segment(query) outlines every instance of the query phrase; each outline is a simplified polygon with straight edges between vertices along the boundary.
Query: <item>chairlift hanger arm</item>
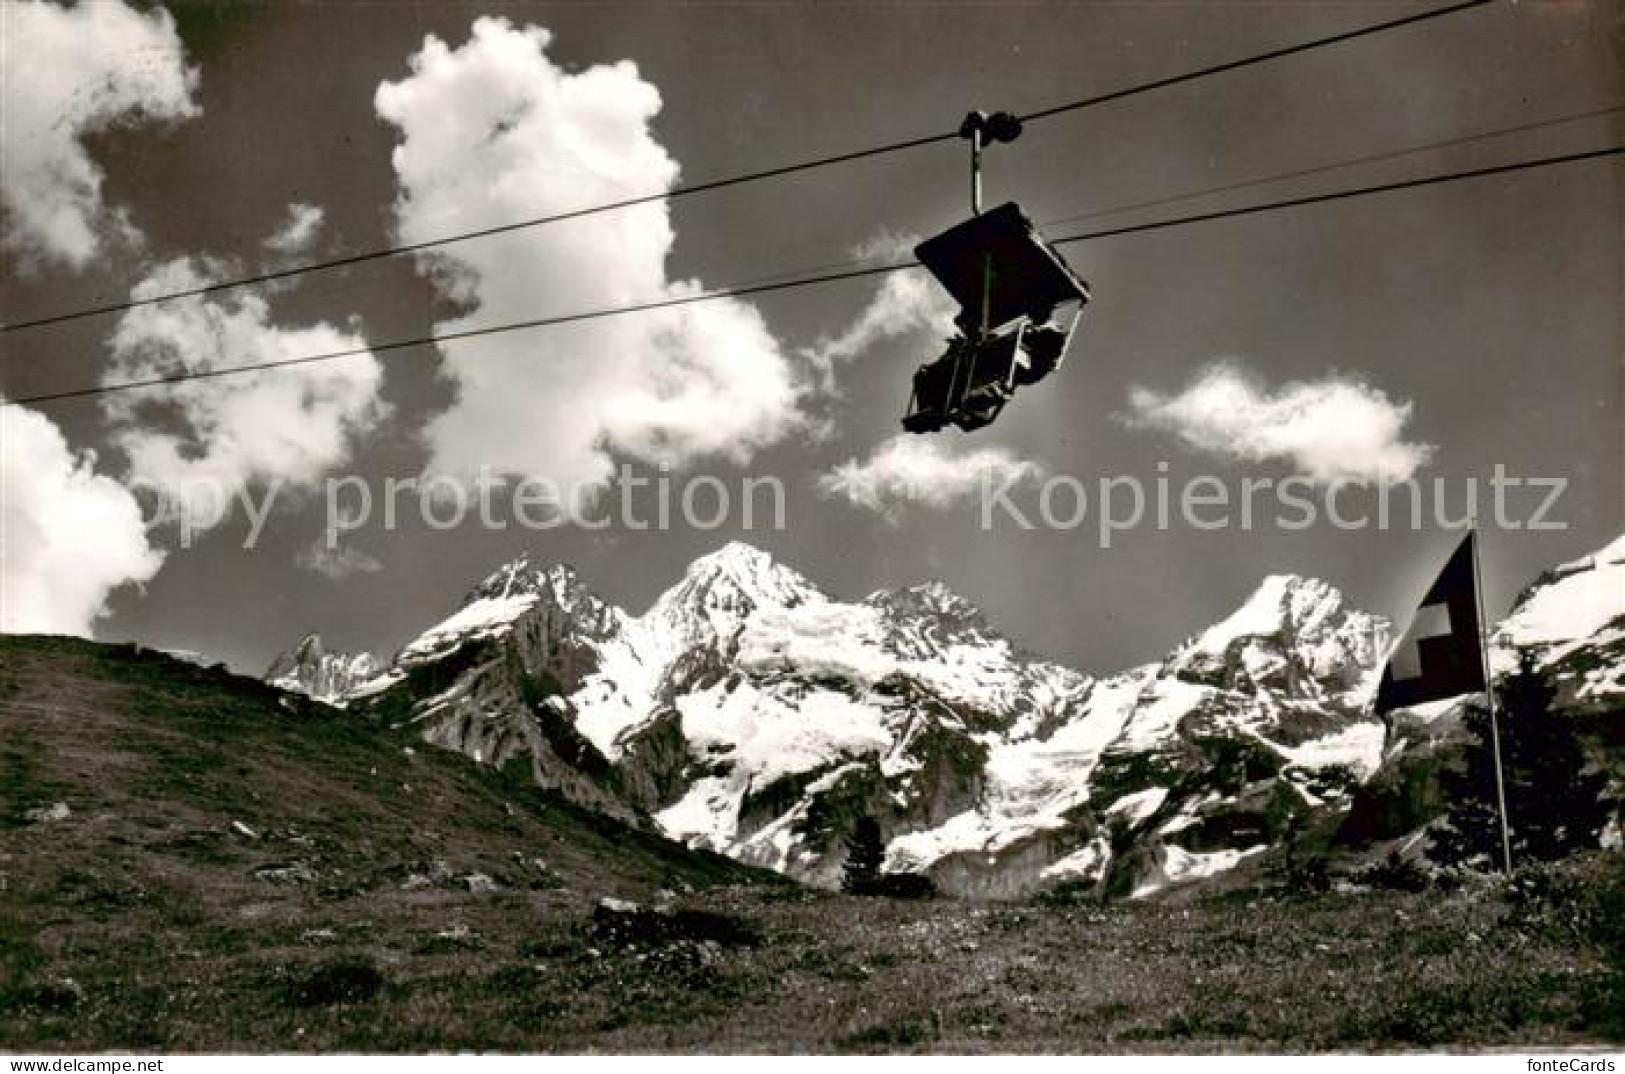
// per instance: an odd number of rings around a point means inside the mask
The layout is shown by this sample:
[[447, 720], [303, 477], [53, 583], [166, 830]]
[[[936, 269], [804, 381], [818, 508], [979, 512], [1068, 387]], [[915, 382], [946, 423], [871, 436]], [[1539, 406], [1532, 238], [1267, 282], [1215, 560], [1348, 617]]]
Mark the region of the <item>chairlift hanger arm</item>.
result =
[[990, 114], [977, 110], [967, 114], [958, 131], [958, 136], [971, 142], [971, 199], [973, 215], [980, 215], [982, 202], [981, 155], [984, 147], [994, 142], [1013, 142], [1022, 132], [1022, 121], [1009, 112], [997, 112]]
[[[1047, 244], [1014, 202], [1004, 204], [986, 214], [982, 212], [981, 153], [986, 144], [1014, 141], [1021, 134], [1022, 122], [1012, 114], [974, 111], [966, 116], [957, 133], [970, 143], [972, 218], [915, 247], [916, 257], [961, 306], [955, 324], [961, 333], [951, 340], [946, 354], [917, 371], [903, 421], [904, 430], [917, 433], [937, 432], [950, 423], [968, 433], [994, 422], [1019, 385], [1036, 384], [1061, 364], [1089, 291], [1056, 250]], [[1048, 324], [1062, 303], [1075, 305], [1070, 325], [1063, 329]]]

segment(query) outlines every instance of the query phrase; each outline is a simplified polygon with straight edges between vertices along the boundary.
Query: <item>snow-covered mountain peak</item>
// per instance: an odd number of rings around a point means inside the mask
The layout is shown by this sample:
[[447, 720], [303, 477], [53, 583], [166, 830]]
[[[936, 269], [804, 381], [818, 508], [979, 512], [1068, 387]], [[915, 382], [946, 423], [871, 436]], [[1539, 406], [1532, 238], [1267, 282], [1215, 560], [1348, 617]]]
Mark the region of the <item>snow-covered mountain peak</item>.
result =
[[693, 560], [685, 573], [692, 575], [703, 574], [717, 570], [741, 570], [746, 572], [768, 570], [777, 565], [771, 554], [760, 548], [745, 541], [732, 540]]
[[778, 600], [794, 600], [817, 588], [802, 574], [780, 563], [769, 553], [753, 545], [739, 541], [732, 541], [712, 552], [694, 560], [685, 572], [685, 580], [712, 583], [722, 580], [731, 582], [741, 589]]
[[1343, 608], [1343, 598], [1339, 591], [1322, 580], [1290, 574], [1268, 575], [1238, 609], [1200, 634], [1192, 645], [1195, 650], [1221, 655], [1238, 639], [1252, 637], [1272, 638], [1303, 630], [1336, 618]]
[[533, 571], [528, 553], [523, 553], [514, 559], [501, 565], [471, 590], [464, 600], [465, 605], [484, 599], [499, 599], [516, 593], [529, 591], [534, 588]]
[[609, 619], [618, 619], [621, 615], [587, 590], [572, 567], [558, 563], [539, 570], [533, 566], [529, 554], [523, 554], [496, 569], [470, 591], [459, 609], [406, 645], [395, 658], [398, 664], [409, 665], [435, 659], [468, 642], [509, 632], [521, 618], [542, 604], [567, 616], [576, 616], [601, 631]]
[[268, 677], [275, 674], [278, 668], [301, 663], [320, 656], [323, 652], [321, 637], [317, 632], [306, 633], [291, 651], [279, 656], [267, 673]]
[[571, 565], [559, 563], [540, 568], [534, 566], [531, 554], [523, 553], [496, 569], [471, 590], [464, 599], [464, 606], [480, 600], [501, 599], [532, 594], [550, 593], [556, 600], [568, 600], [581, 586], [578, 574]]
[[[1354, 608], [1326, 581], [1286, 574], [1267, 577], [1234, 611], [1157, 662], [1098, 679], [1027, 655], [987, 625], [979, 608], [937, 581], [873, 593], [859, 601], [835, 600], [758, 548], [735, 542], [701, 558], [640, 617], [601, 601], [567, 567], [536, 568], [527, 556], [504, 565], [476, 586], [463, 607], [404, 649], [392, 668], [349, 691], [350, 704], [414, 725], [427, 740], [495, 765], [527, 755], [536, 780], [591, 808], [645, 817], [667, 835], [823, 884], [838, 880], [843, 837], [857, 816], [876, 817], [888, 842], [888, 868], [928, 871], [946, 889], [965, 894], [1014, 894], [1065, 880], [1136, 895], [1226, 868], [1290, 837], [1281, 813], [1342, 809], [1409, 739], [1365, 710], [1383, 660], [1386, 623]], [[1620, 608], [1623, 541], [1548, 573], [1519, 602], [1503, 634], [1520, 642], [1538, 637], [1575, 695], [1603, 703], [1625, 691], [1625, 619]], [[287, 662], [315, 664], [320, 639], [305, 639]], [[1577, 624], [1578, 609], [1603, 609]]]
[[1560, 578], [1580, 571], [1598, 569], [1625, 564], [1625, 535], [1621, 535], [1602, 548], [1591, 554], [1553, 568], [1551, 573]]
[[1496, 644], [1507, 647], [1552, 645], [1587, 638], [1625, 615], [1625, 535], [1598, 551], [1547, 571], [1519, 595], [1509, 615], [1496, 632]]
[[985, 617], [977, 606], [939, 581], [933, 580], [918, 585], [878, 591], [866, 598], [865, 603], [877, 606], [896, 616], [927, 615], [938, 619], [981, 629], [986, 627]]
[[736, 626], [759, 609], [786, 609], [828, 599], [804, 575], [775, 561], [771, 555], [747, 543], [735, 541], [692, 562], [681, 581], [659, 597], [644, 620], [669, 623], [697, 618], [710, 620], [720, 626], [724, 619]]
[[353, 654], [327, 651], [319, 634], [309, 633], [292, 650], [279, 656], [270, 666], [263, 678], [272, 685], [291, 691], [306, 694], [320, 701], [342, 706], [348, 694], [362, 683], [374, 677], [381, 669], [379, 662], [369, 653]]
[[1610, 654], [1625, 654], [1625, 535], [1592, 554], [1550, 569], [1519, 595], [1510, 613], [1491, 636], [1491, 664], [1498, 675], [1516, 665], [1518, 650], [1527, 650], [1577, 701], [1588, 702], [1625, 690], [1625, 668], [1619, 660], [1599, 659]]
[[1291, 574], [1268, 575], [1238, 609], [1179, 648], [1169, 659], [1168, 669], [1182, 679], [1228, 688], [1269, 686], [1299, 696], [1328, 698], [1367, 687], [1387, 635], [1386, 620], [1349, 607], [1338, 589], [1322, 580]]

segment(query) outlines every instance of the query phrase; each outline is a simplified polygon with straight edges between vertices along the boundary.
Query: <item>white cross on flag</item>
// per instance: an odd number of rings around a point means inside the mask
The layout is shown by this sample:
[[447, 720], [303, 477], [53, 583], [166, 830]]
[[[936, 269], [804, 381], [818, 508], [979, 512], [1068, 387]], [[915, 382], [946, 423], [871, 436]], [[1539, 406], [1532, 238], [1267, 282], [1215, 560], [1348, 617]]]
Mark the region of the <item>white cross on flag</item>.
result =
[[1472, 532], [1462, 541], [1421, 602], [1419, 609], [1389, 660], [1374, 704], [1378, 713], [1485, 689], [1479, 631], [1479, 611], [1477, 606]]

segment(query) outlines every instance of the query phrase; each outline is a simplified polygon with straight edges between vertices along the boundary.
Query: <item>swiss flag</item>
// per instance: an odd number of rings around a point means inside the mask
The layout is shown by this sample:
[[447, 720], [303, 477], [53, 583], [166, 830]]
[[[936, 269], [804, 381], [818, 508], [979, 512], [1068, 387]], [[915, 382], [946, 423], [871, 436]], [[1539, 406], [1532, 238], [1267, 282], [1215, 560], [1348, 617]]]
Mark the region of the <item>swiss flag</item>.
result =
[[1474, 534], [1469, 531], [1422, 600], [1416, 615], [1388, 661], [1377, 695], [1375, 709], [1380, 712], [1485, 689], [1477, 609]]

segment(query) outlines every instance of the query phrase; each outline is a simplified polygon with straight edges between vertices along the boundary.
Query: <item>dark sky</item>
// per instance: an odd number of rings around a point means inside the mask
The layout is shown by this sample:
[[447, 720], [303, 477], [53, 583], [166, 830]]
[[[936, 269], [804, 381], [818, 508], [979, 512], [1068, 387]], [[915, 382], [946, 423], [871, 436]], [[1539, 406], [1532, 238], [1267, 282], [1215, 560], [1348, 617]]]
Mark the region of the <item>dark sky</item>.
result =
[[[460, 46], [478, 14], [500, 14], [553, 31], [550, 57], [569, 70], [631, 58], [663, 97], [654, 132], [690, 182], [949, 129], [971, 107], [1025, 112], [1434, 6], [1364, 3], [394, 4], [170, 5], [199, 82], [200, 117], [166, 129], [130, 128], [97, 136], [91, 151], [108, 176], [105, 194], [146, 231], [148, 258], [206, 253], [249, 260], [296, 200], [326, 209], [323, 254], [389, 244], [396, 186], [389, 155], [397, 135], [373, 110], [378, 84], [403, 78], [426, 33]], [[1075, 245], [1066, 254], [1095, 292], [1067, 367], [1017, 400], [983, 439], [1092, 484], [1101, 475], [1197, 474], [1285, 476], [1277, 463], [1224, 463], [1116, 419], [1136, 384], [1173, 393], [1212, 360], [1231, 359], [1271, 385], [1341, 373], [1415, 405], [1405, 437], [1438, 446], [1421, 478], [1450, 481], [1449, 508], [1459, 514], [1463, 481], [1503, 463], [1511, 473], [1568, 478], [1555, 533], [1489, 532], [1482, 543], [1492, 616], [1541, 568], [1599, 547], [1622, 531], [1621, 164], [1613, 159]], [[1625, 103], [1621, 3], [1501, 3], [1397, 32], [1044, 121], [988, 155], [989, 201], [1016, 199], [1040, 222]], [[910, 371], [934, 344], [917, 333], [878, 347], [841, 371], [835, 431], [821, 442], [795, 437], [720, 475], [779, 474], [792, 492], [787, 531], [748, 535], [840, 597], [937, 576], [976, 602], [1019, 644], [1090, 671], [1108, 671], [1154, 657], [1240, 602], [1266, 573], [1290, 571], [1327, 578], [1363, 607], [1400, 616], [1456, 539], [1429, 524], [1418, 532], [1140, 529], [1102, 550], [1093, 532], [982, 532], [973, 504], [882, 519], [817, 495], [814, 477], [893, 436]], [[255, 673], [308, 629], [336, 645], [388, 652], [443, 614], [493, 565], [521, 550], [575, 564], [605, 595], [638, 611], [693, 558], [738, 533], [364, 530], [355, 543], [385, 568], [333, 581], [294, 565], [322, 521], [319, 502], [281, 506], [256, 550], [243, 551], [240, 520], [171, 556], [146, 591], [120, 590], [97, 634], [204, 651]], [[879, 232], [931, 235], [966, 215], [964, 146], [950, 143], [674, 201], [672, 274], [717, 285], [844, 260]], [[1625, 130], [1617, 114], [1112, 218], [1120, 223], [1620, 143]], [[359, 320], [372, 341], [422, 334], [450, 312], [407, 259], [316, 275], [272, 298], [279, 321]], [[433, 350], [415, 349], [388, 358], [384, 390], [395, 416], [363, 443], [353, 470], [370, 477], [414, 473], [425, 461], [417, 431], [449, 398]], [[0, 385], [12, 396], [92, 382], [102, 373], [111, 318], [8, 336]], [[79, 274], [50, 270], [9, 279], [0, 295], [9, 319], [121, 298], [145, 264], [126, 250]], [[875, 286], [857, 281], [762, 298], [756, 304], [786, 346], [805, 346], [851, 322]], [[97, 447], [103, 432], [98, 406], [82, 400], [48, 408], [76, 446]]]

